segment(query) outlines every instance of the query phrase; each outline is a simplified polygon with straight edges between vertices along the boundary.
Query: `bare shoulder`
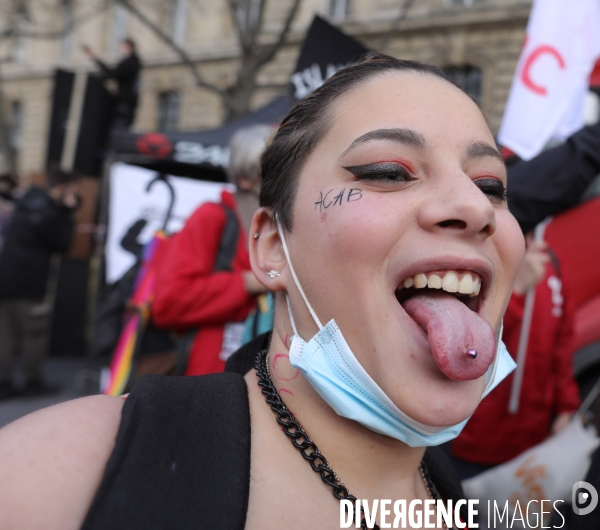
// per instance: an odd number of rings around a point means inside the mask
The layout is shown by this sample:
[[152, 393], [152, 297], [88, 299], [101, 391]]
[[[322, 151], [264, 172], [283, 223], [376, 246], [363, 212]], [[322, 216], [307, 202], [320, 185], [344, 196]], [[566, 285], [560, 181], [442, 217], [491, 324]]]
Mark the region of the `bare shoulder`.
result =
[[123, 399], [104, 396], [93, 396], [70, 401], [35, 412], [12, 423], [0, 430], [0, 511], [3, 515], [0, 521], [0, 530], [18, 528], [54, 530], [79, 529], [101, 480], [106, 463], [113, 449], [123, 406]]

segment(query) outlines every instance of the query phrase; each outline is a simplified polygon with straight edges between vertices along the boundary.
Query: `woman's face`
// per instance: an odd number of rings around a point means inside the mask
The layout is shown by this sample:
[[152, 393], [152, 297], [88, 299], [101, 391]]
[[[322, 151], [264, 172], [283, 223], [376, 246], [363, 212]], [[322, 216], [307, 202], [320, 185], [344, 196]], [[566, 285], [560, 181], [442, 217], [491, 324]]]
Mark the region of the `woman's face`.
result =
[[[332, 108], [330, 129], [307, 160], [301, 172], [293, 212], [293, 231], [287, 235], [292, 261], [307, 297], [323, 324], [334, 318], [359, 361], [396, 405], [415, 419], [430, 425], [451, 425], [468, 417], [479, 402], [484, 384], [483, 376], [473, 380], [455, 381], [444, 375], [434, 360], [428, 335], [402, 306], [408, 290], [401, 289], [408, 277], [417, 282], [436, 276], [450, 285], [470, 275], [475, 284], [481, 279], [481, 293], [469, 299], [469, 311], [476, 311], [497, 333], [524, 250], [522, 234], [502, 195], [507, 173], [485, 120], [476, 105], [456, 87], [432, 76], [415, 73], [389, 73], [372, 79], [337, 100]], [[317, 332], [315, 326], [288, 273], [285, 277], [300, 335], [307, 341]], [[451, 312], [445, 317], [436, 316], [451, 334], [461, 317]]]

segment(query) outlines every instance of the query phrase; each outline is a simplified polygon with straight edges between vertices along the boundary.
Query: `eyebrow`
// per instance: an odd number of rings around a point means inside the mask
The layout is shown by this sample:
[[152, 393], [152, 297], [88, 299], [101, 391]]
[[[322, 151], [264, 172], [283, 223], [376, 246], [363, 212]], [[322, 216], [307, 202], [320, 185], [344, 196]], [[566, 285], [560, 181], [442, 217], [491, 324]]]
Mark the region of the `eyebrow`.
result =
[[[351, 144], [342, 154], [343, 156], [359, 145], [372, 140], [384, 140], [391, 141], [419, 149], [424, 149], [426, 146], [426, 141], [423, 135], [411, 129], [401, 128], [393, 128], [389, 129], [379, 129], [368, 132], [354, 140]], [[504, 164], [504, 159], [496, 148], [485, 142], [479, 141], [471, 144], [467, 149], [467, 156], [471, 158], [480, 158], [491, 157], [496, 159]]]
[[359, 145], [372, 140], [386, 140], [417, 148], [422, 150], [426, 145], [425, 138], [419, 133], [411, 129], [397, 128], [393, 128], [389, 129], [380, 129], [371, 131], [355, 139], [347, 149], [341, 154], [343, 156], [350, 151]]
[[467, 155], [471, 158], [479, 158], [492, 157], [498, 159], [504, 166], [504, 159], [496, 148], [491, 145], [487, 143], [482, 141], [478, 141], [470, 145], [467, 150]]

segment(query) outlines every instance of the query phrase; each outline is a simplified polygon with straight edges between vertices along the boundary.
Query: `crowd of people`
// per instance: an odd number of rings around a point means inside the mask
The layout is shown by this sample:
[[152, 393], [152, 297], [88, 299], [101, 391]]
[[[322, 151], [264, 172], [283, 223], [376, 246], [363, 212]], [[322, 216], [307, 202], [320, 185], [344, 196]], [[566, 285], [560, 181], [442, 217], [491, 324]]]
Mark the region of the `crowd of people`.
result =
[[[17, 180], [12, 176], [2, 176], [4, 182], [9, 182], [1, 198], [0, 213], [5, 214], [2, 226], [2, 245], [0, 249], [0, 400], [17, 395], [33, 396], [54, 393], [57, 389], [43, 380], [42, 365], [48, 349], [52, 306], [52, 298], [48, 296], [51, 256], [65, 253], [70, 245], [74, 228], [72, 212], [78, 207], [77, 176], [57, 169], [48, 173], [45, 186], [33, 185], [21, 193], [17, 193]], [[19, 353], [23, 359], [24, 382], [20, 388], [14, 384], [13, 358]]]
[[[150, 313], [153, 326], [170, 334], [184, 360], [183, 374], [185, 378], [151, 376], [138, 379], [127, 398], [93, 397], [65, 404], [21, 420], [0, 432], [0, 461], [16, 446], [22, 448], [0, 472], [0, 478], [12, 476], [18, 485], [0, 504], [13, 527], [26, 527], [42, 511], [48, 528], [195, 528], [198, 520], [216, 528], [337, 527], [339, 512], [332, 498], [461, 499], [460, 481], [507, 462], [567, 427], [582, 400], [573, 372], [574, 335], [569, 273], [549, 245], [532, 231], [545, 217], [575, 205], [594, 176], [600, 172], [600, 125], [586, 127], [561, 145], [528, 162], [503, 161], [479, 107], [434, 67], [373, 53], [334, 75], [290, 112], [279, 126], [261, 125], [241, 129], [231, 138], [228, 177], [235, 190], [199, 207], [171, 239], [159, 269]], [[0, 399], [50, 391], [39, 370], [47, 347], [50, 308], [46, 288], [51, 254], [67, 251], [73, 232], [72, 212], [78, 202], [72, 174], [52, 171], [46, 189], [34, 185], [15, 199], [16, 181], [12, 176], [0, 176]], [[133, 42], [126, 40], [122, 64], [111, 70], [87, 50], [108, 77], [130, 76], [122, 86], [120, 120], [128, 127], [137, 101], [133, 88], [140, 70]], [[524, 336], [526, 353], [516, 411], [510, 407], [515, 394], [514, 364]], [[24, 387], [13, 384], [11, 361], [17, 351], [24, 357]], [[19, 472], [26, 464], [40, 467], [36, 477]], [[21, 510], [23, 490], [33, 499], [30, 510]], [[528, 295], [534, 300], [531, 319], [525, 318]], [[523, 186], [532, 177], [545, 185]]]

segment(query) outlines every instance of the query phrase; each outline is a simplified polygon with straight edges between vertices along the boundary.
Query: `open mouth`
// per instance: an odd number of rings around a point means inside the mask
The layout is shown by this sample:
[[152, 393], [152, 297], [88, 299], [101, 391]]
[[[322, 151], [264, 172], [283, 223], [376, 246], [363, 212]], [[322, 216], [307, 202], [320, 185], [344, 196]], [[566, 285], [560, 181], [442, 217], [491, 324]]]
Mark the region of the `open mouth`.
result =
[[424, 272], [420, 272], [402, 280], [395, 290], [395, 296], [406, 314], [423, 330], [438, 368], [451, 380], [469, 380], [478, 378], [488, 369], [494, 358], [496, 347], [494, 333], [491, 326], [481, 314], [486, 291], [485, 278], [471, 270], [449, 269]]
[[482, 285], [483, 281], [480, 275], [472, 271], [456, 270], [446, 270], [442, 271], [434, 271], [419, 273], [404, 279], [396, 288], [395, 295], [401, 306], [408, 299], [417, 294], [427, 294], [432, 291], [443, 291], [449, 293], [464, 304], [472, 311], [479, 313], [482, 305], [483, 297]]

